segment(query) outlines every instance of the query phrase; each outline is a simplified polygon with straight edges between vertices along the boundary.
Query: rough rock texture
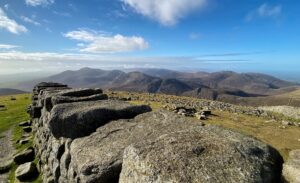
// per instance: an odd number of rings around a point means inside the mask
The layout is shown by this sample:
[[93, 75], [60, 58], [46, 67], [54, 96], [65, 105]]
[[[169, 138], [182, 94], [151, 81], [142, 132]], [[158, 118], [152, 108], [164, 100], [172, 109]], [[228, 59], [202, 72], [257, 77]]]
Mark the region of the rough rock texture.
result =
[[35, 164], [31, 162], [29, 162], [18, 166], [18, 168], [16, 170], [15, 174], [16, 178], [17, 178], [21, 181], [29, 180], [30, 179], [34, 178], [37, 174], [37, 169]]
[[92, 101], [90, 102], [81, 102], [57, 105], [52, 109], [49, 121], [49, 125], [50, 129], [54, 136], [58, 138], [60, 137], [75, 138], [85, 136], [95, 131], [98, 127], [103, 125], [110, 121], [118, 119], [127, 119], [132, 118], [139, 114], [151, 111], [151, 108], [148, 106], [134, 106], [130, 104], [125, 102], [111, 101], [104, 101], [102, 102]]
[[214, 183], [233, 182], [245, 183], [268, 182], [277, 182], [280, 178], [280, 173], [281, 169], [279, 165], [282, 161], [278, 153], [268, 146], [258, 141], [240, 134], [214, 127], [207, 127], [199, 128], [195, 128], [189, 129], [163, 135], [155, 139], [143, 141], [133, 144], [126, 148], [123, 159], [122, 172], [120, 178], [120, 183], [125, 183], [129, 182], [133, 183], [138, 182], [148, 183], [157, 182], [210, 182]]
[[289, 153], [289, 158], [287, 162], [283, 164], [283, 175], [285, 180], [290, 183], [300, 183], [300, 150], [294, 150]]
[[71, 89], [64, 85], [56, 83], [49, 83], [49, 87], [47, 87], [47, 83], [43, 83], [36, 86], [33, 91], [33, 102], [28, 111], [32, 118], [33, 127], [33, 131], [35, 135], [34, 141], [36, 153], [40, 160], [37, 167], [43, 172], [43, 181], [46, 182], [52, 180], [56, 182], [69, 182], [66, 176], [70, 161], [69, 147], [73, 139], [85, 136], [95, 131], [99, 127], [112, 120], [117, 119], [125, 119], [132, 118], [139, 114], [150, 111], [152, 109], [147, 106], [136, 106], [124, 102], [110, 101], [107, 100], [107, 96], [103, 94], [101, 89]]
[[103, 95], [101, 89], [80, 89], [72, 90], [64, 85], [51, 83], [48, 89], [45, 83], [34, 88], [33, 104], [28, 108], [33, 120], [33, 131], [35, 135], [34, 141], [36, 153], [39, 158], [38, 168], [43, 172], [43, 182], [58, 182], [67, 183], [72, 182], [89, 183], [140, 182], [271, 182], [278, 182], [282, 166], [282, 159], [276, 150], [261, 142], [249, 137], [217, 127], [203, 126], [198, 120], [181, 116], [164, 110], [149, 112], [151, 108], [147, 106], [136, 106], [123, 101], [107, 100], [107, 96]]

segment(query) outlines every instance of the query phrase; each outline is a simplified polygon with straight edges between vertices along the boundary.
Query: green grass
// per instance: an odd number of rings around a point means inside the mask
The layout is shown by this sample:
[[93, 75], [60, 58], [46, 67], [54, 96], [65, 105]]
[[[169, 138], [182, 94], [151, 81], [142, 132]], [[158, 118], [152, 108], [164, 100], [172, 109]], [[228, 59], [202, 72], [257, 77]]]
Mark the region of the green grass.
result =
[[15, 100], [10, 100], [12, 96], [5, 96], [0, 97], [0, 104], [6, 105], [5, 109], [7, 110], [1, 110], [0, 113], [0, 134], [16, 126], [20, 122], [24, 121], [29, 120], [29, 117], [26, 111], [27, 106], [29, 105], [31, 101], [30, 98], [30, 94], [23, 94], [19, 95], [12, 95], [17, 99]]
[[[31, 95], [29, 94], [22, 94], [18, 95], [2, 96], [0, 98], [0, 104], [5, 105], [5, 109], [0, 110], [0, 134], [6, 131], [11, 129], [12, 131], [12, 139], [14, 146], [16, 149], [16, 153], [20, 152], [25, 149], [33, 145], [32, 138], [33, 138], [31, 135], [31, 141], [29, 141], [29, 143], [23, 145], [21, 144], [15, 143], [22, 137], [23, 133], [22, 127], [19, 127], [18, 124], [23, 121], [30, 120], [29, 116], [26, 112], [27, 107], [31, 102]], [[15, 177], [14, 173], [17, 168], [17, 164], [13, 164], [11, 168], [9, 176], [9, 180], [11, 183], [15, 182]], [[42, 176], [40, 176], [29, 182], [38, 183], [42, 182], [41, 177]], [[16, 100], [11, 100], [12, 97], [16, 98]], [[37, 162], [37, 160], [34, 161]]]

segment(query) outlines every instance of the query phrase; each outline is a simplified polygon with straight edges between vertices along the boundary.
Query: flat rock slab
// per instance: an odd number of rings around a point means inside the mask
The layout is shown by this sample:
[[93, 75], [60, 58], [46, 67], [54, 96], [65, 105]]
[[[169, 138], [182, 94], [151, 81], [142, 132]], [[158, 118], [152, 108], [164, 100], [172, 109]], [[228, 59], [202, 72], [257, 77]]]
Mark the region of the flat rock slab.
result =
[[298, 150], [294, 150], [289, 153], [289, 158], [287, 162], [283, 164], [283, 174], [284, 178], [287, 182], [294, 183], [300, 183], [300, 149]]
[[95, 131], [99, 127], [105, 124], [110, 121], [118, 119], [127, 119], [135, 117], [136, 115], [151, 111], [151, 107], [144, 105], [134, 105], [124, 102], [106, 100], [104, 101], [97, 101], [81, 102], [62, 104], [55, 105], [51, 111], [49, 122], [49, 126], [52, 133], [56, 138], [63, 137], [70, 138], [74, 139], [75, 138], [86, 136], [90, 134]]
[[216, 127], [204, 127], [196, 120], [190, 118], [182, 117], [166, 111], [157, 111], [140, 115], [133, 119], [113, 121], [97, 129], [96, 132], [87, 137], [75, 139], [71, 145], [71, 158], [70, 170], [69, 175], [74, 177], [74, 181], [80, 180], [80, 182], [135, 182], [268, 182], [272, 183], [279, 180], [282, 163], [282, 159], [278, 152], [272, 148], [252, 138], [233, 132]]

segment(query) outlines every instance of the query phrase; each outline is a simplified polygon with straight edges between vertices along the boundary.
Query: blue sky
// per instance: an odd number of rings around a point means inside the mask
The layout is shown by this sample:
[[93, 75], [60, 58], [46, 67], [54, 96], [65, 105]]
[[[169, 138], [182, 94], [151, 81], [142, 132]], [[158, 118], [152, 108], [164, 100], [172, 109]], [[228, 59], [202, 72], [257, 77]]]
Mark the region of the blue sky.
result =
[[52, 72], [85, 67], [111, 68], [158, 67], [173, 69], [217, 71], [222, 70], [231, 70], [243, 72], [265, 72], [270, 73], [283, 72], [290, 73], [299, 71], [300, 64], [299, 60], [300, 26], [299, 1], [287, 0], [245, 0], [241, 1], [235, 0], [91, 0], [87, 1], [79, 0], [0, 0], [0, 74], [42, 71]]

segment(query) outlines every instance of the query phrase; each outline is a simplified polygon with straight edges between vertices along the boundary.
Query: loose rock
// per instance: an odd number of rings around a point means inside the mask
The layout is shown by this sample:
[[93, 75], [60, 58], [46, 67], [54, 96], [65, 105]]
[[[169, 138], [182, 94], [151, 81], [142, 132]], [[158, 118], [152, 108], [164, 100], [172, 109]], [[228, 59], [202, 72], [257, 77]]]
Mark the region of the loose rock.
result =
[[38, 173], [37, 170], [36, 165], [34, 163], [30, 162], [26, 163], [18, 166], [18, 169], [17, 167], [15, 174], [16, 178], [17, 178], [21, 181], [25, 181], [36, 177]]

